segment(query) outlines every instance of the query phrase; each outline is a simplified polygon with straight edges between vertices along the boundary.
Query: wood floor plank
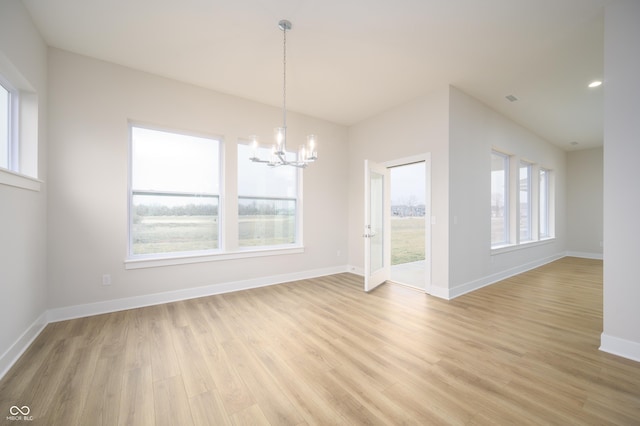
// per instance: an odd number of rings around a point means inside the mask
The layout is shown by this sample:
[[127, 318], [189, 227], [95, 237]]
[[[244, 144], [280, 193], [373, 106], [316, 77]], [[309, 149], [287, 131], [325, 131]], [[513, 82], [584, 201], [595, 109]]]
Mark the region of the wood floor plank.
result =
[[640, 425], [640, 364], [598, 350], [602, 328], [602, 261], [567, 257], [447, 302], [405, 287], [388, 283], [364, 294], [362, 278], [347, 273], [239, 292], [49, 324], [0, 382], [0, 412], [6, 413], [12, 405], [29, 405], [35, 424], [55, 425], [250, 424], [295, 425], [360, 424], [534, 425], [547, 424]]
[[170, 327], [173, 347], [174, 348], [187, 394], [189, 398], [215, 389], [216, 385], [209, 371], [207, 363], [194, 334], [190, 326], [181, 326], [179, 327]]
[[233, 425], [224, 407], [224, 403], [217, 390], [212, 390], [201, 394], [196, 395], [189, 399], [189, 404], [195, 425], [202, 426], [208, 425], [213, 426], [224, 426]]
[[86, 390], [87, 394], [85, 403], [80, 417], [82, 424], [101, 425], [114, 425], [118, 423], [118, 418], [120, 410], [121, 395], [123, 387], [124, 356], [116, 356], [112, 357], [99, 357], [96, 363], [93, 379], [90, 386]]
[[134, 309], [127, 312], [127, 324], [128, 328], [124, 350], [125, 356], [125, 371], [147, 367], [151, 367], [151, 352], [150, 323], [146, 314], [149, 311], [145, 309]]
[[251, 349], [247, 348], [244, 343], [235, 341], [231, 342], [227, 342], [223, 344], [225, 352], [234, 362], [236, 370], [250, 389], [262, 411], [271, 424], [283, 425], [296, 425], [303, 421], [303, 417], [298, 411], [283, 391], [278, 384], [260, 362], [258, 358], [254, 356]]
[[155, 425], [162, 425], [171, 426], [180, 425], [189, 426], [194, 424], [188, 397], [186, 393], [183, 381], [181, 376], [177, 375], [154, 381], [153, 386], [153, 393], [155, 417]]
[[41, 417], [46, 417], [46, 413], [50, 410], [55, 397], [64, 377], [64, 372], [68, 367], [73, 358], [77, 343], [77, 339], [61, 339], [56, 340], [49, 357], [40, 365], [38, 371], [24, 391], [16, 400], [20, 404], [26, 405], [30, 407], [34, 416]]
[[260, 358], [261, 362], [270, 373], [279, 385], [283, 392], [296, 406], [308, 424], [312, 425], [345, 424], [346, 420], [323, 399], [321, 392], [313, 382], [306, 382], [292, 369], [285, 358], [267, 348], [259, 351], [256, 355]]
[[14, 365], [0, 382], [0, 409], [3, 413], [8, 411], [12, 405], [23, 404], [22, 398], [26, 397], [27, 392], [33, 392], [33, 388], [36, 382], [43, 373], [42, 368], [50, 368], [50, 360], [56, 344], [59, 339], [56, 339], [55, 324], [49, 324], [34, 341], [30, 347]]
[[345, 390], [351, 395], [363, 406], [372, 413], [380, 423], [394, 425], [415, 423], [415, 420], [401, 407], [382, 394], [377, 392], [373, 392], [372, 388], [365, 377], [359, 374], [354, 374], [346, 367], [341, 366], [328, 372], [333, 377], [335, 381], [341, 383]]
[[152, 395], [154, 390], [151, 365], [146, 365], [137, 368], [127, 369], [124, 374], [118, 419], [118, 425], [143, 425], [155, 423], [155, 411], [153, 401], [148, 395]]
[[168, 319], [153, 320], [149, 325], [151, 340], [151, 365], [153, 369], [153, 377], [154, 381], [173, 377], [180, 374], [180, 366], [173, 344], [171, 328], [172, 326]]
[[271, 426], [271, 424], [265, 416], [261, 409], [259, 405], [256, 404], [251, 406], [237, 412], [232, 416], [232, 424], [240, 426]]
[[252, 392], [239, 375], [234, 365], [234, 360], [228, 356], [222, 347], [219, 347], [214, 356], [207, 356], [204, 358], [209, 372], [218, 392], [224, 404], [226, 411], [230, 416], [255, 404], [256, 402]]

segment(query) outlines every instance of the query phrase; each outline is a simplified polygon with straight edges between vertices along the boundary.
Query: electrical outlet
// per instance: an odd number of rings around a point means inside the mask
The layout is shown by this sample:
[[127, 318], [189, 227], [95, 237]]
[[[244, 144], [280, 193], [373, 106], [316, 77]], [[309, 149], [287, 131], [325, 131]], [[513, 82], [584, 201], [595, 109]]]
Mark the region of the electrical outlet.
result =
[[105, 286], [110, 286], [112, 283], [110, 274], [105, 274], [103, 275], [102, 276], [102, 285]]

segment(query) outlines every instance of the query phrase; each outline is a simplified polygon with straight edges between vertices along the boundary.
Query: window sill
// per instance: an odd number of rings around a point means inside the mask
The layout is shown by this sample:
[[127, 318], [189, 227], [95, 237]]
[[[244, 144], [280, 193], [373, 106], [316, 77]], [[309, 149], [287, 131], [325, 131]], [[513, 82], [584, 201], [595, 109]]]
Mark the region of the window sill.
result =
[[18, 173], [2, 168], [0, 168], [0, 185], [5, 185], [38, 192], [41, 190], [42, 181], [35, 178]]
[[543, 245], [551, 243], [555, 241], [555, 237], [550, 237], [539, 240], [525, 242], [518, 244], [514, 244], [498, 246], [491, 248], [491, 255], [496, 255], [509, 252], [525, 249], [529, 248]]
[[241, 259], [279, 255], [298, 254], [304, 252], [304, 246], [287, 246], [289, 247], [274, 248], [245, 249], [233, 252], [226, 252], [199, 254], [183, 255], [179, 255], [167, 257], [139, 258], [132, 258], [126, 259], [124, 263], [127, 270], [168, 266], [216, 261], [220, 261]]

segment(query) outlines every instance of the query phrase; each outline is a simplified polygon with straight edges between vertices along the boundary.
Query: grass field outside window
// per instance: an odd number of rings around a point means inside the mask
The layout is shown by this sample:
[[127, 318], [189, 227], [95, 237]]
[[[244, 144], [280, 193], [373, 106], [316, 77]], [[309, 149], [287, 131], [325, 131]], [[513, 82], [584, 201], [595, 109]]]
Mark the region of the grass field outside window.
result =
[[413, 217], [398, 217], [392, 216], [391, 221], [391, 265], [395, 265], [425, 260], [425, 216]]

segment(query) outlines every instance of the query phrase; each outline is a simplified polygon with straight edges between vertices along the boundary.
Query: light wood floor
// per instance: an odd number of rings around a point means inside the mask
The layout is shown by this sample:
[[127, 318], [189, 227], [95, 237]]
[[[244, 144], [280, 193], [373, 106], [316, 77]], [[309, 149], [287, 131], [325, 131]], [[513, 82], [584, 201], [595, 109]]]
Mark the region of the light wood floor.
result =
[[271, 287], [50, 324], [0, 383], [0, 424], [26, 424], [5, 419], [11, 405], [31, 407], [32, 424], [63, 425], [164, 424], [168, 425], [243, 424], [299, 425], [324, 424], [502, 424], [525, 425], [556, 424], [640, 424], [640, 364], [598, 351], [602, 322], [602, 261], [567, 258], [448, 302], [393, 284], [386, 284], [370, 294], [363, 293], [361, 277], [343, 274]]

